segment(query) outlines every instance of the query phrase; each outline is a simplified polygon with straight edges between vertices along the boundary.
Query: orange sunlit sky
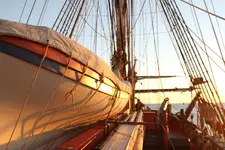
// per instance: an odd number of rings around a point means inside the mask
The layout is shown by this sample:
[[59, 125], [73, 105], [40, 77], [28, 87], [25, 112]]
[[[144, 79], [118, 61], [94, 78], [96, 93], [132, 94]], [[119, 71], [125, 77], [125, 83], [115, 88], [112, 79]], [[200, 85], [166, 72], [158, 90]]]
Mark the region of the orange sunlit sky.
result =
[[[165, 88], [187, 88], [189, 85], [189, 79], [186, 79], [175, 51], [164, 23], [161, 10], [157, 8], [155, 3], [146, 2], [146, 6], [144, 6], [142, 11], [140, 11], [146, 0], [137, 0], [135, 3], [136, 10], [134, 15], [137, 22], [134, 28], [135, 46], [135, 58], [137, 58], [137, 63], [136, 70], [139, 75], [159, 75], [157, 65], [156, 52], [159, 58], [160, 75], [175, 75], [179, 77], [159, 80], [142, 80], [137, 83], [137, 89], [145, 89], [150, 88], [154, 89]], [[81, 44], [95, 52], [109, 64], [110, 64], [110, 42], [100, 36], [97, 36], [97, 45], [96, 47], [93, 39], [95, 32], [88, 25], [78, 39], [75, 34], [74, 39], [78, 40]], [[159, 103], [166, 97], [170, 97], [170, 102], [175, 103], [188, 103], [194, 95], [185, 91], [184, 93], [165, 93], [143, 94], [135, 94], [145, 103]], [[19, 21], [25, 0], [6, 0], [1, 2], [0, 11], [0, 19], [5, 19], [15, 21]], [[220, 55], [219, 49], [215, 39], [211, 25], [207, 14], [201, 11], [196, 10], [197, 15], [205, 41], [216, 53]], [[64, 0], [49, 0], [45, 15], [41, 24], [43, 26], [47, 26], [51, 28], [63, 4]], [[196, 21], [193, 16], [193, 10], [186, 4], [178, 0], [176, 0], [179, 7], [188, 26], [199, 36], [199, 32], [196, 25]], [[211, 60], [214, 75], [216, 80], [216, 84], [220, 93], [222, 101], [225, 102], [225, 80], [224, 82], [225, 73], [219, 69]], [[99, 25], [97, 29], [99, 33], [104, 34], [103, 32], [106, 32], [106, 37], [110, 39], [109, 27], [107, 26], [108, 22], [107, 11], [105, 10], [106, 4], [100, 0], [101, 16], [103, 21], [103, 25]], [[37, 25], [38, 20], [45, 0], [39, 0], [35, 6], [29, 24]], [[214, 0], [213, 3], [217, 15], [225, 17], [225, 9], [224, 11], [225, 1], [221, 0]], [[212, 17], [213, 22], [220, 44], [222, 51], [225, 57], [225, 48], [222, 41], [223, 41], [219, 33], [219, 29], [215, 17]], [[28, 2], [21, 20], [24, 24], [27, 21], [28, 15], [34, 1], [28, 1]], [[210, 56], [221, 68], [225, 70], [225, 65], [221, 62], [223, 61], [210, 51], [208, 51]], [[96, 22], [95, 22], [97, 14], [95, 9], [94, 8], [87, 22], [95, 27]], [[225, 35], [225, 20], [218, 19], [222, 37]], [[192, 0], [195, 5], [205, 9], [205, 6], [202, 0]], [[209, 11], [213, 12], [211, 0], [206, 0]], [[205, 54], [201, 51], [203, 55], [203, 59], [207, 66], [209, 66], [208, 60]], [[138, 18], [140, 12], [142, 13]], [[154, 24], [154, 30], [152, 25], [152, 24]], [[201, 42], [200, 45], [204, 46]]]

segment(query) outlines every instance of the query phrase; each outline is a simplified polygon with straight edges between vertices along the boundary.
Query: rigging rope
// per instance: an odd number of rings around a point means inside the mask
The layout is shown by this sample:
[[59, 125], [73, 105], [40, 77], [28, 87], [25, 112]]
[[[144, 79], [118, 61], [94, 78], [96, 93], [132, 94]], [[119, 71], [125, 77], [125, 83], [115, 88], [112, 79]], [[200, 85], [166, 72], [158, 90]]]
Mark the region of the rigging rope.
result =
[[70, 62], [72, 57], [72, 54], [71, 54], [68, 61], [66, 68], [63, 73], [58, 82], [53, 90], [52, 94], [51, 95], [48, 100], [48, 101], [40, 114], [37, 119], [30, 132], [28, 136], [25, 141], [25, 142], [22, 147], [21, 149], [23, 150], [25, 147], [25, 146], [29, 139], [31, 135], [34, 131], [36, 126], [38, 123], [38, 121], [40, 121], [42, 116], [43, 116], [46, 111], [47, 108], [52, 100], [54, 95], [55, 95], [56, 91], [57, 90], [59, 85], [63, 79], [69, 67]]
[[[177, 30], [176, 32], [179, 35], [176, 35], [173, 31], [173, 33], [175, 38], [178, 36], [179, 40], [185, 40], [186, 41], [183, 46], [184, 46], [189, 49], [185, 49], [187, 51], [183, 58], [185, 62], [185, 57], [189, 58], [189, 63], [186, 64], [194, 66], [190, 69], [198, 74], [200, 73], [205, 79], [209, 80], [210, 81], [205, 83], [207, 84], [200, 85], [196, 85], [201, 87], [201, 91], [203, 91], [203, 95], [206, 96], [206, 100], [215, 101], [216, 104], [218, 99], [221, 106], [221, 107], [218, 111], [218, 117], [223, 120], [220, 121], [224, 122], [223, 110], [222, 112], [221, 109], [224, 110], [223, 106], [221, 105], [221, 101], [218, 92], [215, 87], [211, 79], [208, 71], [198, 51], [195, 43], [194, 40], [189, 31], [187, 25], [186, 25], [177, 5], [175, 1], [160, 1], [162, 8], [163, 8], [169, 24], [171, 25], [170, 21], [173, 21], [170, 19], [172, 16], [172, 19], [175, 15], [177, 17], [172, 20], [175, 21], [175, 26], [174, 26], [170, 28]], [[190, 51], [190, 49], [196, 49], [196, 51]], [[170, 17], [169, 19], [167, 15], [169, 13], [170, 13]], [[179, 36], [180, 32], [182, 32], [181, 36]], [[180, 43], [177, 43], [178, 48]], [[166, 11], [167, 9], [169, 11], [167, 13], [166, 13]], [[167, 8], [165, 11], [164, 7]], [[183, 55], [182, 52], [181, 50], [181, 55]], [[178, 31], [178, 26], [180, 28]], [[181, 41], [181, 45], [182, 43], [182, 41]], [[195, 89], [198, 90], [200, 89]]]
[[173, 149], [174, 150], [176, 150], [174, 145], [170, 137], [168, 131], [167, 133], [165, 126], [164, 128], [164, 124], [160, 122], [160, 124], [164, 132], [164, 135], [165, 133]]
[[[187, 58], [190, 56], [188, 55], [187, 54], [189, 53], [183, 53], [182, 51], [183, 50], [181, 49], [186, 50], [186, 44], [184, 48], [184, 44], [182, 43], [184, 43], [182, 38], [179, 38], [180, 34], [180, 30], [176, 29], [178, 28], [173, 28], [174, 23], [175, 24], [179, 24], [177, 23], [171, 22], [175, 20], [173, 19], [172, 21], [172, 18], [170, 22], [169, 20], [168, 22], [170, 26], [172, 32], [174, 36], [174, 40], [175, 40], [177, 44], [179, 41], [183, 44], [179, 45], [178, 43], [178, 48], [181, 54], [182, 58], [184, 61], [184, 63], [186, 67], [189, 74], [190, 75], [194, 76], [192, 75], [196, 73], [194, 72], [193, 71], [187, 61], [185, 55], [186, 54], [186, 56], [188, 56]], [[165, 15], [167, 19], [168, 20], [169, 16], [167, 16], [172, 14], [166, 13]], [[178, 36], [177, 38], [176, 34], [173, 32], [176, 32]], [[164, 6], [163, 9], [165, 9]], [[169, 17], [171, 18], [173, 17]]]
[[[98, 31], [98, 19], [99, 5], [99, 0], [98, 0], [97, 4], [96, 13], [97, 11], [96, 16], [97, 14], [96, 19], [95, 26], [95, 30]], [[93, 45], [94, 49], [95, 54], [97, 54], [96, 50], [97, 52], [97, 32], [95, 32], [94, 41], [93, 39], [93, 43], [94, 47]]]
[[[221, 31], [220, 25], [219, 24], [218, 19], [219, 18], [215, 17], [216, 18], [217, 26], [218, 27], [221, 39], [224, 50], [225, 50], [225, 45]], [[211, 4], [213, 9], [214, 14], [216, 14], [215, 8], [212, 0], [211, 0]]]
[[[114, 106], [117, 99], [118, 91], [119, 93], [118, 87], [116, 87], [114, 94], [112, 96], [111, 101], [113, 101], [113, 102], [109, 111], [107, 114], [106, 121], [105, 119], [105, 124], [109, 123], [108, 122], [108, 120], [110, 116], [112, 110]], [[118, 97], [120, 97], [121, 91], [119, 95]]]
[[198, 9], [207, 13], [216, 17], [220, 19], [225, 20], [225, 18], [212, 13], [203, 9], [199, 7], [189, 3], [183, 0], [179, 0], [189, 5]]
[[17, 126], [24, 110], [26, 105], [28, 101], [33, 88], [39, 75], [39, 73], [41, 69], [43, 63], [47, 55], [48, 50], [49, 46], [49, 40], [48, 43], [46, 47], [45, 52], [43, 56], [39, 66], [36, 72], [31, 85], [28, 91], [28, 93], [26, 97], [23, 105], [20, 111], [16, 122], [12, 132], [9, 140], [6, 147], [6, 150], [8, 149], [13, 136]]
[[25, 1], [22, 12], [20, 16], [19, 22], [21, 22], [22, 17], [26, 6], [27, 5], [27, 1], [29, 0], [25, 0]]
[[[164, 18], [162, 12], [163, 14], [163, 11], [159, 11], [161, 15], [161, 17], [165, 25], [166, 29], [167, 32], [170, 38], [176, 53], [182, 69], [183, 73], [184, 73], [187, 84], [187, 86], [188, 84], [190, 88], [191, 87], [190, 83], [188, 79], [189, 78], [188, 74], [190, 74], [188, 68], [186, 67], [187, 70], [185, 70], [186, 62], [184, 61], [183, 63], [182, 60], [183, 56], [180, 56], [179, 53], [178, 49], [179, 47], [177, 49], [176, 44], [176, 38], [175, 40], [171, 34], [171, 31], [169, 31], [168, 23], [166, 23], [166, 20]], [[157, 3], [157, 7], [159, 8], [159, 6]], [[176, 107], [174, 108], [179, 111]]]
[[[209, 65], [212, 76], [214, 82], [216, 87], [217, 87], [216, 84], [216, 82], [212, 67], [210, 60], [210, 59], [206, 46], [202, 32], [202, 29], [201, 31], [199, 20], [198, 20], [196, 12], [194, 8], [190, 6], [193, 10], [196, 22], [197, 22], [197, 26], [201, 36], [201, 40], [203, 43], [206, 55], [207, 55], [207, 58]], [[192, 0], [191, 1], [192, 5], [193, 4]]]
[[[160, 76], [161, 74], [160, 73], [159, 58], [159, 47], [157, 45], [158, 41], [155, 36], [155, 32], [154, 21], [152, 13], [151, 4], [150, 6], [151, 18], [152, 22], [151, 20], [152, 24], [153, 36], [154, 47], [155, 53], [156, 58], [157, 66], [158, 75]], [[163, 90], [163, 86], [161, 78], [159, 79], [161, 87]], [[156, 6], [155, 10], [156, 9], [155, 11], [157, 12], [157, 5], [157, 3]], [[163, 95], [165, 98], [165, 94], [163, 91]], [[157, 20], [157, 13], [156, 14], [156, 22]], [[150, 1], [149, 2], [150, 4]], [[157, 35], [158, 37], [158, 34]]]
[[35, 142], [39, 139], [41, 134], [43, 133], [46, 128], [51, 122], [52, 120], [57, 114], [64, 105], [68, 99], [70, 95], [74, 94], [73, 93], [77, 88], [83, 78], [83, 76], [84, 76], [87, 69], [87, 66], [89, 65], [85, 65], [81, 76], [79, 80], [75, 84], [69, 92], [68, 93], [70, 94], [65, 94], [65, 98], [61, 104], [52, 116], [44, 127], [41, 131], [36, 137], [35, 139], [29, 147], [29, 149], [31, 149]]
[[[222, 59], [220, 55], [215, 52], [212, 48], [203, 41], [202, 40], [199, 36], [198, 38], [198, 35], [195, 33], [194, 32], [191, 28], [188, 27], [188, 28], [191, 32], [198, 40], [202, 42], [202, 44], [203, 44], [213, 53], [219, 58]], [[197, 41], [196, 42], [197, 44]]]
[[[72, 39], [75, 39], [73, 40], [78, 41], [81, 35], [84, 30], [87, 23], [88, 22], [82, 21], [78, 22], [78, 23], [76, 27], [76, 31], [73, 32], [78, 33], [76, 37]], [[76, 17], [80, 17], [82, 18], [82, 17], [87, 20], [91, 13], [92, 8], [93, 9], [95, 2], [94, 0], [92, 3], [92, 4], [91, 6], [91, 2], [83, 4], [85, 5], [84, 8], [85, 6], [84, 10], [90, 10], [89, 12], [85, 12], [85, 16], [84, 17], [81, 13], [80, 16], [76, 16]], [[75, 9], [75, 12], [78, 13], [77, 9]], [[91, 33], [92, 35], [92, 32]]]
[[[64, 8], [65, 6], [65, 8], [64, 12], [62, 9], [62, 12], [59, 13], [61, 14], [62, 13], [61, 19], [60, 20], [58, 25], [56, 29], [57, 32], [57, 29], [59, 33], [60, 33], [64, 25], [63, 24], [63, 20], [67, 20], [65, 19], [66, 17], [64, 16], [69, 16], [66, 14], [69, 13], [70, 12], [71, 8], [70, 10], [69, 8], [69, 12], [68, 11], [69, 5], [70, 7], [71, 1], [70, 0], [66, 0], [65, 3], [68, 2], [66, 7], [65, 5], [64, 7], [63, 6], [63, 10]], [[59, 29], [60, 27], [61, 25], [61, 29]]]
[[88, 21], [81, 15], [79, 15], [89, 27], [93, 30], [100, 36], [106, 40], [111, 41], [111, 40], [106, 37], [94, 29], [94, 26], [93, 28], [89, 22], [88, 24]]
[[[219, 69], [225, 73], [225, 70], [215, 62], [212, 58], [212, 57], [209, 56], [209, 58]], [[206, 53], [204, 49], [199, 45], [201, 44], [198, 44], [195, 40], [196, 45], [205, 53]]]
[[[66, 4], [68, 0], [65, 0], [65, 1], [60, 11], [60, 12], [57, 17], [53, 25], [52, 29], [54, 29], [61, 15]], [[57, 31], [58, 27], [58, 25], [55, 30]], [[60, 19], [61, 20], [63, 17]], [[60, 21], [59, 22], [60, 24]]]
[[[164, 5], [168, 7], [168, 8], [167, 8], [169, 12], [168, 13], [165, 13], [165, 15], [167, 18], [168, 22], [170, 25], [171, 26], [170, 21], [173, 21], [169, 19], [167, 15], [169, 13], [170, 13], [170, 9], [169, 6], [170, 7], [173, 8], [169, 5], [171, 4], [166, 4]], [[187, 68], [190, 64], [190, 63], [195, 66], [197, 67], [196, 69], [198, 69], [198, 70], [201, 69], [201, 65], [200, 68], [198, 68], [200, 66], [196, 66], [196, 65], [193, 61], [193, 60], [189, 58], [189, 62], [190, 60], [189, 64], [187, 61], [186, 63], [187, 67], [186, 65]], [[185, 38], [187, 36], [185, 32], [184, 33], [183, 32], [176, 41], [178, 42], [179, 40], [183, 40], [183, 38]], [[210, 92], [205, 93], [205, 88], [201, 88], [203, 90], [203, 94], [206, 96], [211, 96], [209, 93]], [[187, 54], [186, 57], [195, 56], [195, 57], [198, 56], [198, 55], [189, 54], [189, 51], [186, 50], [188, 52], [188, 56]], [[185, 30], [177, 30], [177, 29], [179, 28], [174, 28], [176, 31], [176, 33], [178, 33], [179, 36], [180, 31], [187, 31]], [[192, 66], [192, 69], [188, 71], [192, 71], [194, 74], [194, 72], [198, 73], [196, 71]], [[183, 55], [181, 49], [180, 51], [182, 56], [184, 60], [185, 61], [186, 61], [184, 56], [186, 55]], [[176, 18], [178, 19], [174, 19], [175, 22], [180, 21], [180, 18]], [[188, 40], [184, 43], [183, 44], [189, 43], [189, 39], [188, 38], [185, 40]], [[178, 27], [177, 25], [179, 25], [179, 22], [174, 24], [177, 26], [174, 26], [174, 27]], [[163, 4], [164, 3], [160, 1], [163, 9], [164, 9]], [[170, 18], [175, 16], [174, 15], [173, 13], [171, 16], [171, 13], [170, 16]], [[176, 38], [176, 34], [174, 32], [171, 33], [173, 33], [175, 38]], [[178, 44], [178, 48], [179, 46], [180, 48], [179, 43], [176, 43]], [[190, 75], [191, 78], [192, 76], [192, 74], [188, 74]], [[172, 30], [173, 28], [173, 27], [172, 26], [171, 28]], [[208, 94], [209, 95], [206, 95], [204, 94]], [[176, 11], [172, 12], [175, 13], [175, 12]], [[206, 90], [208, 90], [207, 87]], [[183, 19], [182, 21], [184, 22]], [[212, 95], [212, 97], [213, 96], [215, 95]], [[185, 46], [187, 46], [186, 44]], [[182, 49], [184, 50], [186, 49]], [[200, 86], [202, 87], [202, 85]], [[203, 86], [205, 86], [204, 84]], [[199, 90], [198, 88], [197, 90]], [[211, 98], [210, 100], [212, 100]], [[193, 63], [195, 64], [192, 64]]]
[[36, 0], [34, 0], [33, 4], [28, 17], [26, 24], [28, 24], [31, 16], [33, 12], [34, 7], [36, 3]]
[[[145, 61], [146, 63], [149, 62], [148, 56], [147, 45], [148, 43], [149, 45], [149, 41], [151, 34], [155, 33], [156, 32], [152, 32], [150, 31], [154, 29], [153, 28], [149, 28], [149, 32], [148, 33], [150, 34], [146, 34], [144, 33], [139, 35], [141, 36], [148, 35], [147, 39], [144, 45], [145, 45], [144, 48], [144, 53], [143, 54], [145, 58]], [[150, 14], [151, 20], [155, 20], [154, 19], [156, 15], [156, 13], [150, 12], [152, 13], [148, 13]], [[148, 66], [149, 65], [146, 65], [147, 75], [149, 73]], [[141, 52], [139, 52], [139, 57], [141, 60], [142, 55], [141, 57]], [[151, 8], [150, 2], [152, 1], [149, 0], [149, 8]], [[143, 24], [143, 28], [145, 28], [145, 27]], [[150, 26], [152, 27], [152, 23]], [[142, 40], [139, 41], [142, 42]], [[141, 66], [142, 65], [138, 66], [141, 67]], [[138, 69], [141, 70], [141, 68]], [[156, 11], [155, 9], [154, 12]], [[144, 13], [143, 11], [142, 13]], [[136, 34], [135, 36], [137, 36]]]
[[76, 4], [75, 1], [75, 0], [72, 2], [70, 0], [67, 6], [66, 10], [64, 14], [66, 15], [64, 18], [64, 15], [62, 19], [65, 19], [62, 21], [61, 30], [60, 28], [59, 33], [61, 33], [61, 34], [65, 32], [66, 30], [64, 29], [68, 26], [65, 26], [69, 20], [67, 19], [70, 18], [70, 17], [73, 12], [73, 8], [72, 10], [73, 6], [75, 8], [74, 4]]
[[[205, 66], [203, 61], [202, 60], [200, 56], [201, 61], [206, 72], [208, 76], [208, 78], [210, 81], [212, 88], [211, 90], [209, 83], [208, 85], [208, 81], [207, 84], [209, 87], [212, 93], [213, 98], [214, 96], [214, 94], [212, 90], [213, 89], [216, 95], [221, 107], [219, 110], [220, 110], [219, 112], [222, 113], [220, 114], [222, 118], [224, 123], [225, 123], [224, 114], [223, 116], [224, 113], [223, 112], [225, 112], [224, 109], [223, 105], [222, 105], [220, 97], [218, 92], [216, 88], [215, 87], [215, 86], [212, 81], [208, 73], [206, 66]], [[177, 9], [179, 10], [177, 4], [176, 6], [176, 2], [175, 4]], [[196, 49], [197, 49], [195, 43], [193, 43]], [[189, 30], [187, 30], [188, 34], [190, 34]], [[193, 37], [191, 36], [190, 36], [192, 40], [193, 42]], [[183, 23], [184, 21], [184, 19], [182, 18]], [[199, 53], [197, 50], [198, 54], [199, 56]], [[221, 108], [222, 110], [222, 112], [221, 112]]]
[[50, 0], [45, 0], [45, 2], [42, 9], [41, 14], [40, 16], [37, 24], [38, 26], [41, 25], [42, 22], [47, 8], [49, 1]]
[[85, 0], [83, 0], [80, 8], [78, 14], [77, 18], [75, 20], [74, 24], [70, 33], [69, 38], [72, 38], [73, 33], [79, 19], [79, 17], [82, 11], [84, 4]]
[[[192, 72], [193, 71], [198, 74], [197, 75], [196, 77], [197, 77], [200, 75], [200, 71], [202, 71], [202, 69], [200, 65], [200, 69], [198, 65], [196, 65], [196, 63], [200, 63], [198, 59], [194, 57], [197, 55], [195, 54], [194, 54], [189, 50], [193, 48], [188, 47], [190, 46], [192, 47], [190, 43], [189, 37], [188, 39], [186, 32], [185, 34], [184, 30], [185, 32], [184, 28], [183, 30], [179, 30], [177, 31], [182, 32], [179, 37], [180, 38], [183, 40], [184, 40], [183, 43], [187, 49], [186, 48], [186, 52], [189, 54], [186, 56], [190, 57], [187, 59], [190, 61], [191, 65]], [[177, 19], [173, 19], [177, 22], [178, 19], [179, 22], [179, 18]], [[183, 26], [181, 22], [181, 27], [182, 25], [181, 29], [185, 27]], [[191, 78], [193, 77], [195, 76], [191, 76]], [[193, 59], [194, 58], [196, 59]]]
[[[197, 24], [198, 20], [196, 20], [196, 19], [195, 15], [196, 17], [195, 13], [196, 13], [194, 8], [190, 6], [190, 8], [192, 16], [194, 23], [195, 29], [196, 27], [197, 35], [199, 35], [199, 31], [197, 27]], [[188, 0], [188, 2], [193, 4], [192, 0]]]
[[71, 26], [73, 19], [76, 13], [76, 9], [77, 3], [75, 3], [73, 7], [72, 5], [73, 9], [71, 11], [69, 18], [67, 21], [64, 29], [63, 32], [64, 35], [68, 36], [69, 30]]
[[91, 26], [91, 24], [86, 20], [89, 18], [85, 18], [85, 17], [89, 17], [92, 11], [90, 10], [93, 10], [93, 9], [95, 2], [94, 0], [92, 6], [92, 7], [91, 6], [90, 4], [90, 8], [86, 9], [91, 11], [89, 13], [87, 16], [83, 17], [80, 13], [79, 18], [80, 16], [83, 20], [83, 25], [80, 25], [80, 28], [77, 27], [77, 32], [80, 32], [76, 38], [75, 41], [79, 41], [77, 40], [79, 39], [82, 32], [86, 24], [95, 32], [99, 35], [106, 40], [110, 41], [110, 39], [109, 39], [100, 33], [96, 30], [95, 29], [95, 28]]
[[[83, 105], [87, 104], [96, 94], [99, 90], [99, 89], [101, 86], [103, 82], [103, 78], [105, 77], [101, 76], [99, 82], [100, 80], [100, 82], [96, 89], [95, 89], [93, 94], [85, 101]], [[67, 122], [63, 128], [64, 129], [68, 128], [70, 125], [74, 120], [77, 116], [72, 117], [68, 122]], [[52, 145], [53, 143], [54, 145], [54, 142], [58, 139], [56, 139], [49, 145], [51, 146], [47, 145], [46, 146], [45, 148], [50, 147], [47, 149], [50, 149]], [[68, 95], [72, 95], [75, 90], [76, 89], [72, 90], [71, 90]], [[83, 107], [80, 107], [80, 109], [76, 109], [73, 113], [77, 114], [76, 113]], [[80, 79], [78, 83], [81, 81]], [[78, 85], [77, 83], [77, 85], [76, 88]]]
[[128, 36], [130, 36], [131, 33], [134, 28], [135, 28], [136, 24], [140, 17], [141, 13], [143, 10], [144, 6], [146, 2], [146, 0], [145, 0], [142, 5], [140, 12], [139, 11], [138, 16], [133, 25], [131, 28], [131, 30]]
[[[212, 99], [215, 99], [213, 98], [211, 99], [210, 97], [213, 96], [214, 97], [214, 92], [213, 94], [211, 87], [209, 90], [210, 90], [210, 91], [207, 90], [209, 89], [205, 87], [207, 86], [206, 85], [200, 86], [203, 88], [201, 88], [203, 91], [204, 96], [205, 94], [207, 101], [209, 97], [210, 98], [211, 103], [212, 101]], [[201, 65], [199, 69], [201, 70], [201, 71], [204, 77], [206, 77], [204, 72], [203, 71]], [[204, 64], [202, 60], [201, 61], [204, 67]], [[210, 92], [211, 91], [211, 93], [213, 95], [210, 95]], [[198, 55], [200, 56], [199, 52]], [[196, 48], [196, 47], [194, 44], [195, 48]], [[206, 72], [207, 74], [207, 69]], [[194, 55], [196, 55], [195, 53]], [[199, 67], [198, 65], [197, 67]], [[192, 37], [191, 38], [192, 40]], [[199, 61], [198, 62], [199, 64]]]
[[[111, 22], [111, 27], [110, 25], [111, 29], [111, 35], [112, 39], [111, 37], [112, 41], [111, 39], [111, 46], [110, 44], [111, 48], [111, 55], [112, 57], [115, 51], [116, 53], [116, 47], [114, 33], [114, 7], [111, 7], [111, 5], [110, 0], [108, 0], [107, 3], [109, 9], [107, 9], [107, 11], [109, 14], [110, 19], [109, 19]], [[111, 65], [115, 64], [114, 63], [111, 59]]]
[[[160, 13], [161, 15], [161, 17], [164, 23], [168, 34], [171, 40], [176, 53], [178, 57], [178, 59], [179, 61], [184, 74], [185, 74], [186, 80], [188, 85], [190, 86], [188, 81], [188, 77], [187, 72], [188, 74], [188, 69], [186, 73], [185, 68], [185, 62], [183, 63], [178, 51], [177, 47], [175, 45], [176, 43], [172, 37], [172, 36], [168, 28], [169, 28], [166, 24], [166, 22], [164, 18], [163, 17], [162, 12]], [[157, 3], [157, 7], [160, 7], [158, 5]]]
[[[103, 21], [102, 16], [101, 9], [99, 9], [99, 13], [101, 26], [104, 36], [107, 37], [105, 30]], [[110, 54], [110, 55], [108, 56], [112, 55], [112, 52], [111, 55], [110, 53], [107, 43], [106, 45], [108, 54]], [[101, 5], [99, 3], [98, 3], [98, 5]], [[112, 39], [111, 38], [111, 40], [112, 40]], [[102, 43], [102, 42], [101, 41], [101, 43]], [[110, 58], [109, 57], [109, 59], [110, 59]], [[98, 6], [98, 7], [99, 7], [99, 6]]]
[[[221, 56], [222, 59], [225, 66], [225, 61], [223, 55], [221, 47], [219, 43], [219, 42], [215, 29], [210, 15], [208, 14], [209, 19], [211, 24], [212, 29], [217, 43]], [[208, 11], [208, 8], [205, 0], [203, 0], [207, 11]]]

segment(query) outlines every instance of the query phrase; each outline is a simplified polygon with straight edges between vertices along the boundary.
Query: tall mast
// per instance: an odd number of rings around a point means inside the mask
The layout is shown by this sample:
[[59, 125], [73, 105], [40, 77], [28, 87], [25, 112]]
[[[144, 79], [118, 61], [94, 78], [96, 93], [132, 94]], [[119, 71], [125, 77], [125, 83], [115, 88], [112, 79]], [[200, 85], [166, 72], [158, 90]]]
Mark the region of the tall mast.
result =
[[113, 54], [112, 59], [112, 65], [114, 73], [121, 79], [125, 79], [127, 76], [126, 70], [127, 58], [127, 38], [128, 16], [127, 1], [125, 0], [115, 0], [114, 2], [115, 14], [116, 19], [115, 17], [116, 32], [115, 30], [116, 38], [116, 49]]
[[[128, 13], [132, 13], [132, 8], [128, 10], [128, 1], [129, 3], [129, 7], [131, 3], [131, 7], [133, 4], [133, 0], [129, 1], [125, 0], [113, 0], [110, 6], [110, 1], [107, 2], [109, 2], [111, 22], [112, 37], [114, 42], [112, 45], [114, 44], [115, 46], [114, 50], [112, 52], [112, 69], [117, 76], [122, 80], [126, 80], [130, 81], [133, 90], [132, 93], [133, 93], [130, 100], [130, 105], [131, 111], [134, 110], [134, 97], [136, 78], [135, 69], [134, 71], [135, 65], [135, 60], [134, 63], [131, 57], [132, 54], [130, 46], [131, 46], [130, 32], [130, 25], [133, 17], [129, 17]], [[115, 39], [114, 37], [115, 34]]]

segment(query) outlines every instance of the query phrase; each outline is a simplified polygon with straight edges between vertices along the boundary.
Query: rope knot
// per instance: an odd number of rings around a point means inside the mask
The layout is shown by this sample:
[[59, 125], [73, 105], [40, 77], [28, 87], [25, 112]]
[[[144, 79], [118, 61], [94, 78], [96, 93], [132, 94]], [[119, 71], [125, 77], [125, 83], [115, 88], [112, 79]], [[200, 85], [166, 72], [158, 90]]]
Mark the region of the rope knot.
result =
[[104, 73], [100, 74], [99, 80], [101, 84], [102, 83], [104, 82], [104, 74], [102, 74]]

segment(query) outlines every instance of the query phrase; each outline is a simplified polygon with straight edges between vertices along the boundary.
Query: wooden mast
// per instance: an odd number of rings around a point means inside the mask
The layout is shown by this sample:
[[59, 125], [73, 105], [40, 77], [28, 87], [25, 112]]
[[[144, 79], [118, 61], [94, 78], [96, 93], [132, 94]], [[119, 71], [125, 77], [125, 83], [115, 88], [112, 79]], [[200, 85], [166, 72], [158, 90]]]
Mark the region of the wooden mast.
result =
[[127, 73], [126, 73], [127, 55], [127, 34], [128, 16], [127, 4], [126, 0], [115, 0], [114, 4], [115, 10], [115, 17], [116, 23], [115, 21], [116, 29], [116, 50], [113, 55], [112, 57], [113, 70], [117, 76], [121, 79], [126, 79]]
[[[132, 93], [133, 93], [130, 100], [130, 105], [131, 111], [134, 110], [134, 103], [135, 81], [136, 83], [134, 67], [136, 65], [131, 66], [130, 49], [130, 43], [129, 32], [130, 34], [129, 27], [129, 23], [130, 23], [128, 15], [128, 5], [126, 0], [115, 0], [113, 5], [115, 12], [114, 10], [115, 16], [115, 24], [116, 28], [115, 32], [116, 36], [116, 51], [114, 51], [114, 53], [112, 57], [112, 68], [115, 74], [122, 80], [129, 80], [131, 84], [133, 90]], [[128, 68], [127, 66], [128, 63]]]

